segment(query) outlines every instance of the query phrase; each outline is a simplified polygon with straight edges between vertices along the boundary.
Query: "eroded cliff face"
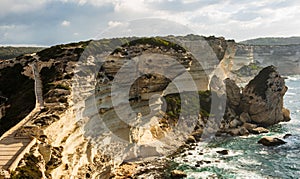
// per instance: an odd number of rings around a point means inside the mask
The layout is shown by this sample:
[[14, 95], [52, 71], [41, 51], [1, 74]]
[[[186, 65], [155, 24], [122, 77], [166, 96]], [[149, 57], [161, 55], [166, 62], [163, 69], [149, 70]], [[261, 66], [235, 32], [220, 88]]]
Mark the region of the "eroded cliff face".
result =
[[[44, 106], [38, 114], [19, 130], [18, 136], [31, 136], [37, 139], [37, 143], [19, 164], [14, 176], [29, 176], [31, 172], [38, 173], [38, 177], [55, 178], [68, 178], [72, 176], [76, 178], [108, 178], [114, 176], [115, 168], [124, 161], [132, 161], [144, 158], [169, 154], [173, 152], [186, 141], [191, 133], [200, 138], [205, 127], [211, 130], [220, 129], [219, 124], [209, 121], [213, 96], [222, 98], [222, 84], [227, 87], [227, 118], [221, 125], [221, 132], [236, 135], [244, 134], [235, 130], [238, 126], [242, 126], [246, 123], [259, 123], [251, 112], [242, 113], [239, 105], [246, 95], [240, 93], [240, 88], [231, 80], [214, 84], [211, 77], [225, 78], [233, 68], [237, 45], [232, 41], [227, 41], [223, 38], [210, 37], [206, 38], [191, 35], [182, 37], [150, 38], [105, 39], [93, 42], [85, 42], [56, 46], [44, 50], [38, 53], [19, 57], [15, 60], [1, 61], [1, 75], [6, 74], [8, 78], [2, 79], [9, 85], [28, 83], [27, 88], [21, 87], [15, 90], [22, 90], [14, 95], [19, 95], [23, 90], [32, 92], [31, 105], [23, 106], [34, 108], [35, 103], [33, 73], [29, 64], [35, 63], [41, 77]], [[20, 81], [9, 83], [9, 74], [14, 75], [23, 75]], [[271, 75], [270, 79], [280, 86], [285, 86], [281, 78]], [[271, 101], [276, 97], [277, 92], [269, 91], [265, 93]], [[216, 91], [206, 91], [210, 86], [212, 90], [214, 85], [220, 90]], [[10, 99], [14, 93], [2, 93]], [[285, 90], [278, 91], [281, 100]], [[274, 108], [282, 107], [282, 100]], [[6, 86], [1, 86], [0, 91], [7, 90]], [[220, 68], [213, 70], [220, 63]], [[248, 116], [250, 121], [244, 121]], [[186, 106], [182, 111], [181, 105]], [[18, 98], [22, 104], [22, 98]], [[31, 165], [23, 165], [29, 162]]]

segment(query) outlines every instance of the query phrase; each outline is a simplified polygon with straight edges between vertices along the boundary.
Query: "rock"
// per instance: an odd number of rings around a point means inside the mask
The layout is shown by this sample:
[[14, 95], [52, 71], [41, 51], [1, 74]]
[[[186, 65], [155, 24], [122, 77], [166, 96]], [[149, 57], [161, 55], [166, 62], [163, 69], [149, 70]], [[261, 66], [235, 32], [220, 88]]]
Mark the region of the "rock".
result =
[[281, 139], [274, 137], [266, 136], [262, 138], [257, 142], [260, 144], [267, 146], [276, 146], [281, 145], [287, 143]]
[[270, 131], [267, 129], [262, 127], [258, 127], [256, 128], [252, 128], [254, 129], [250, 130], [251, 133], [256, 134], [267, 133]]
[[11, 178], [10, 173], [7, 171], [3, 169], [0, 169], [0, 179], [2, 179]]
[[228, 155], [229, 151], [227, 150], [222, 150], [220, 151], [215, 151], [219, 154], [226, 155]]
[[255, 124], [248, 123], [244, 123], [243, 126], [244, 127], [249, 131], [254, 130], [252, 129], [257, 128], [257, 125]]
[[195, 143], [196, 142], [196, 138], [195, 140], [194, 135], [193, 137], [192, 135], [188, 137], [186, 141], [186, 143], [189, 143], [187, 144], [191, 143]]
[[242, 124], [241, 121], [240, 121], [236, 119], [235, 119], [231, 121], [230, 124], [230, 128], [236, 128], [236, 127], [241, 125]]
[[64, 89], [56, 89], [58, 88], [50, 90], [49, 91], [46, 95], [48, 97], [52, 97], [59, 98], [63, 96], [67, 96], [70, 95], [71, 91], [70, 93], [70, 90]]
[[195, 131], [191, 134], [193, 136], [195, 140], [199, 141], [201, 138], [203, 131], [202, 129], [199, 129]]
[[202, 159], [201, 161], [197, 161], [196, 163], [200, 165], [204, 164], [203, 163]]
[[245, 123], [252, 121], [251, 120], [251, 119], [248, 113], [244, 112], [243, 111], [240, 115], [240, 120]]
[[284, 108], [282, 109], [283, 117], [283, 121], [286, 122], [290, 121], [291, 120], [290, 115], [290, 111], [288, 109]]
[[231, 129], [227, 132], [232, 136], [238, 136], [240, 134], [240, 130], [238, 128], [236, 129]]
[[203, 161], [208, 164], [212, 163], [210, 162], [212, 161], [205, 161], [207, 160]]
[[43, 143], [41, 144], [39, 144], [39, 146], [38, 150], [43, 157], [43, 158], [45, 161], [45, 163], [48, 163], [50, 161], [52, 152], [51, 148], [52, 149], [51, 145]]
[[228, 78], [224, 80], [224, 81], [226, 88], [227, 101], [227, 105], [229, 105], [231, 107], [237, 107], [239, 105], [241, 98], [240, 88], [236, 85], [235, 81], [232, 80]]
[[249, 135], [249, 131], [244, 127], [240, 127], [240, 135], [244, 136]]
[[276, 70], [276, 67], [272, 66], [268, 66], [261, 70], [258, 75], [247, 84], [242, 93], [241, 106], [241, 111], [248, 113], [252, 121], [262, 126], [269, 126], [283, 121], [288, 120], [289, 116], [288, 111], [284, 110], [283, 105], [283, 97], [287, 90], [284, 79], [279, 74]]
[[283, 139], [286, 139], [290, 137], [291, 136], [293, 135], [291, 134], [285, 134], [283, 137]]
[[245, 135], [248, 135], [249, 134], [248, 130], [244, 127], [239, 127], [241, 128], [237, 128], [231, 129], [227, 132], [232, 136], [238, 136], [243, 135], [241, 136]]
[[171, 177], [176, 178], [180, 178], [187, 177], [187, 174], [184, 172], [180, 170], [174, 170], [172, 171], [171, 172]]

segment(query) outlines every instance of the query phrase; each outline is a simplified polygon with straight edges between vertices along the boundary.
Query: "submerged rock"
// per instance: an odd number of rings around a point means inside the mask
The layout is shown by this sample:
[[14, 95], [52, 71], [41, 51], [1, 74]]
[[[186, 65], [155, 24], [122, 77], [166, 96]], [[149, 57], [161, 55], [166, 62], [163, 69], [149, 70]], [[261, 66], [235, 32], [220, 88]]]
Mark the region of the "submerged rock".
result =
[[283, 139], [286, 139], [292, 136], [292, 134], [285, 134], [283, 137]]
[[262, 138], [257, 142], [260, 144], [267, 146], [276, 146], [281, 145], [287, 143], [281, 139], [280, 139], [276, 137], [275, 137], [266, 136]]

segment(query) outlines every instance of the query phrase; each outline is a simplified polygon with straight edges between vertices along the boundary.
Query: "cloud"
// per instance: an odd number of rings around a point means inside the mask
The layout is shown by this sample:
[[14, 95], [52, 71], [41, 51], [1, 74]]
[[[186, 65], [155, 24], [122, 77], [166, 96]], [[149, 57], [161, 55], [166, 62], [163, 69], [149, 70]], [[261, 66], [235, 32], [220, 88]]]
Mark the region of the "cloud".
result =
[[[283, 0], [276, 1], [262, 0], [245, 0], [241, 1], [233, 0], [156, 0], [23, 0], [21, 4], [19, 0], [1, 0], [0, 13], [0, 39], [1, 43], [11, 44], [15, 43], [26, 44], [30, 43], [48, 45], [90, 39], [95, 37], [100, 33], [108, 29], [127, 27], [129, 22], [133, 20], [144, 19], [144, 22], [152, 23], [154, 27], [155, 23], [148, 18], [155, 18], [173, 21], [192, 29], [196, 33], [203, 35], [211, 35], [222, 36], [239, 40], [262, 36], [285, 36], [300, 35], [300, 10], [300, 2], [297, 0], [291, 0], [287, 1]], [[141, 33], [152, 33], [151, 29], [145, 30], [142, 27]], [[134, 32], [136, 26], [132, 25], [126, 30]], [[171, 33], [169, 27], [165, 27], [161, 30]], [[71, 26], [73, 28], [60, 28]], [[148, 27], [146, 23], [144, 27]]]
[[89, 5], [98, 6], [98, 7], [107, 5], [108, 4], [115, 4], [113, 3], [120, 1], [118, 0], [59, 0], [65, 3], [73, 3], [77, 4], [81, 6], [89, 4]]
[[47, 0], [23, 0], [20, 4], [20, 1], [18, 0], [1, 0], [0, 13], [0, 15], [4, 15], [8, 13], [22, 13], [32, 11], [34, 11], [42, 7], [46, 4]]
[[116, 21], [110, 21], [109, 20], [108, 25], [109, 28], [119, 26], [123, 24], [122, 22]]
[[70, 24], [70, 21], [65, 20], [61, 22], [61, 26], [67, 27], [70, 26], [71, 22]]

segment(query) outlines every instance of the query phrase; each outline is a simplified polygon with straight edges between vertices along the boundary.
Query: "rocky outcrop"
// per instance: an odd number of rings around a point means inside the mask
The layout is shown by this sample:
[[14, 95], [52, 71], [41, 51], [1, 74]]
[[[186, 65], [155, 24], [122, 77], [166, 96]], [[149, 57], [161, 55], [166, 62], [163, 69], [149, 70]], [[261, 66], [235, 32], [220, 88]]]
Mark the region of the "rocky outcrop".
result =
[[220, 133], [228, 133], [232, 135], [246, 135], [250, 133], [257, 134], [262, 133], [266, 133], [269, 131], [262, 127], [267, 127], [280, 122], [285, 122], [290, 120], [289, 111], [283, 107], [283, 97], [287, 89], [284, 80], [276, 70], [275, 66], [270, 66], [261, 70], [257, 76], [247, 84], [245, 88], [242, 89], [237, 86], [234, 81], [229, 79], [225, 79], [224, 81], [226, 88], [226, 93], [227, 97], [226, 108], [224, 116], [224, 120], [221, 121]]
[[281, 145], [286, 143], [286, 142], [279, 138], [275, 137], [266, 136], [262, 138], [257, 142], [260, 144], [267, 146], [276, 146]]
[[268, 129], [261, 127], [258, 127], [254, 128], [250, 128], [249, 131], [254, 134], [268, 133], [270, 131]]
[[289, 117], [284, 117], [283, 112], [287, 110], [283, 108], [283, 97], [287, 90], [284, 80], [279, 74], [274, 66], [269, 66], [260, 71], [258, 75], [252, 80], [249, 83], [244, 89], [242, 94], [243, 96], [241, 100], [242, 104], [241, 105], [241, 110], [249, 114], [251, 120], [257, 124], [264, 126], [269, 126], [280, 122], [289, 121]]

